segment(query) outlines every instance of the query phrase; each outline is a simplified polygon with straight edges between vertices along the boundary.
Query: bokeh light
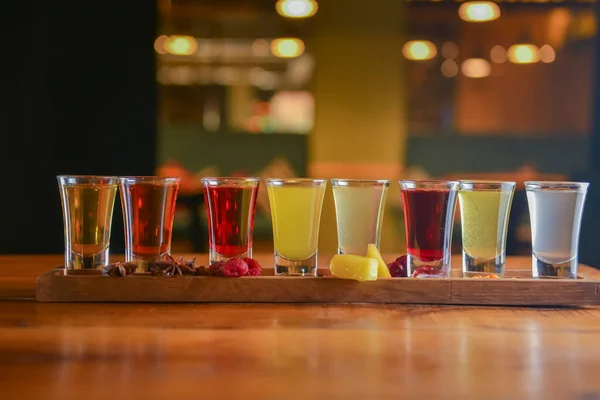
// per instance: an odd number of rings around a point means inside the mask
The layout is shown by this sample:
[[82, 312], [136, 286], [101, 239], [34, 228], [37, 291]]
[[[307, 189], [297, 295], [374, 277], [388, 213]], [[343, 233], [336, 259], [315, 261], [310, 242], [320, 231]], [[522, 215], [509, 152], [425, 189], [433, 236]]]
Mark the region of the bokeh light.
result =
[[433, 58], [437, 54], [437, 50], [435, 46], [432, 42], [423, 40], [415, 40], [404, 43], [406, 44], [403, 47], [402, 52], [405, 57], [410, 60], [428, 60]]
[[461, 70], [463, 74], [467, 77], [472, 78], [483, 78], [489, 76], [491, 72], [491, 67], [488, 61], [484, 59], [480, 58], [471, 58], [464, 61], [461, 66]]
[[555, 61], [556, 55], [555, 51], [552, 46], [546, 44], [546, 45], [541, 46], [539, 50], [540, 61], [544, 63], [551, 63]]
[[276, 9], [279, 14], [285, 17], [292, 18], [305, 18], [313, 16], [317, 12], [318, 8], [318, 3], [314, 0], [278, 0], [276, 4]]
[[506, 50], [503, 46], [497, 45], [491, 49], [490, 54], [491, 61], [495, 63], [499, 64], [503, 63], [507, 61], [507, 52]]
[[154, 44], [154, 48], [155, 50], [158, 54], [163, 55], [167, 53], [166, 47], [166, 43], [169, 37], [165, 35], [161, 35], [155, 40]]
[[272, 41], [270, 47], [272, 52], [276, 57], [285, 58], [292, 58], [297, 57], [304, 53], [305, 47], [304, 42], [297, 38], [279, 38]]
[[442, 75], [449, 78], [454, 77], [458, 74], [459, 70], [458, 64], [453, 60], [449, 59], [447, 59], [442, 63], [441, 67], [441, 71]]
[[459, 8], [459, 15], [461, 19], [470, 22], [485, 22], [494, 20], [500, 17], [501, 14], [500, 9], [497, 4], [487, 1], [472, 1], [463, 3]]
[[453, 42], [446, 42], [442, 45], [441, 49], [441, 53], [444, 58], [450, 59], [454, 59], [458, 57], [459, 53], [459, 49], [457, 44]]
[[535, 45], [529, 44], [517, 44], [510, 47], [508, 51], [508, 58], [510, 62], [520, 64], [525, 64], [534, 63], [538, 62], [540, 58], [538, 49]]
[[190, 36], [180, 35], [175, 35], [168, 37], [166, 42], [165, 47], [168, 53], [175, 55], [180, 55], [184, 56], [191, 55], [195, 53], [197, 49], [197, 42], [195, 38]]

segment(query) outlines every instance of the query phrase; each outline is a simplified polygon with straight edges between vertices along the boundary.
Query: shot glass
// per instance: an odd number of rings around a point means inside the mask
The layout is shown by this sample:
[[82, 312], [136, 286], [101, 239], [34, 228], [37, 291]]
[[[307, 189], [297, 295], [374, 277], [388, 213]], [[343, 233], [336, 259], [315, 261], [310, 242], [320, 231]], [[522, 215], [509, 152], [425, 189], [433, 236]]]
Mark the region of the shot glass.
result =
[[461, 215], [462, 233], [463, 277], [472, 277], [495, 274], [503, 278], [505, 269], [506, 249], [506, 240], [509, 216], [516, 182], [468, 181], [460, 181], [458, 196]]
[[61, 198], [64, 228], [65, 250], [65, 270], [92, 269], [98, 269], [109, 264], [110, 235], [114, 205], [118, 184], [118, 178], [107, 176], [70, 176], [62, 175], [57, 177]]
[[387, 192], [390, 184], [390, 180], [365, 180], [343, 179], [331, 179], [336, 212], [338, 240], [338, 254], [348, 254], [365, 255], [369, 244], [375, 244], [379, 249], [382, 223]]
[[553, 182], [527, 181], [525, 183], [530, 215], [532, 240], [532, 277], [537, 278], [577, 278], [579, 237], [581, 221], [587, 190], [589, 183], [569, 182]]
[[405, 220], [408, 276], [419, 277], [449, 277], [451, 265], [451, 247], [453, 223], [456, 203], [456, 196], [459, 183], [455, 181], [428, 181], [400, 180]]
[[166, 256], [170, 255], [173, 223], [177, 196], [179, 185], [179, 178], [172, 178], [131, 176], [133, 177], [120, 177], [120, 193], [124, 216], [125, 234], [125, 257], [127, 262], [135, 262], [138, 266], [137, 273], [150, 272], [154, 262], [163, 260]]
[[209, 255], [210, 263], [225, 261], [233, 257], [252, 257], [252, 247], [256, 200], [259, 186], [260, 178], [253, 177], [249, 178], [221, 177], [207, 177], [202, 179], [208, 223], [209, 249]]
[[317, 267], [318, 239], [322, 207], [327, 181], [322, 179], [266, 179], [271, 212], [273, 231], [274, 245], [275, 275], [281, 275], [317, 276]]

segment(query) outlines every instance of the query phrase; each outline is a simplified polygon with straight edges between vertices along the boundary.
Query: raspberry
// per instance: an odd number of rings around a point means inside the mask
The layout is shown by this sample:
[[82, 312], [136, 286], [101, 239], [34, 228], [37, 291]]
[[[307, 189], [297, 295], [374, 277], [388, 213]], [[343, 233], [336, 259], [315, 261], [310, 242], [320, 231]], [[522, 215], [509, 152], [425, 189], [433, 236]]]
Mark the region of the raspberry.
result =
[[485, 276], [482, 278], [489, 279], [501, 279], [499, 278], [501, 277], [496, 274], [490, 274]]
[[247, 257], [243, 259], [247, 264], [249, 269], [248, 274], [248, 275], [253, 276], [260, 276], [262, 272], [262, 269], [260, 264], [258, 261]]
[[242, 259], [238, 257], [233, 257], [223, 264], [223, 272], [224, 276], [229, 277], [238, 277], [247, 275], [249, 271], [248, 264]]
[[217, 262], [210, 264], [209, 269], [210, 275], [215, 276], [224, 276], [223, 267], [224, 262]]
[[392, 277], [407, 277], [407, 260], [406, 255], [404, 255], [399, 257], [394, 261], [392, 262], [387, 265], [389, 270]]
[[424, 277], [434, 277], [440, 274], [440, 271], [436, 268], [432, 266], [423, 266], [416, 269], [413, 274], [413, 277], [417, 277], [421, 275], [424, 275]]

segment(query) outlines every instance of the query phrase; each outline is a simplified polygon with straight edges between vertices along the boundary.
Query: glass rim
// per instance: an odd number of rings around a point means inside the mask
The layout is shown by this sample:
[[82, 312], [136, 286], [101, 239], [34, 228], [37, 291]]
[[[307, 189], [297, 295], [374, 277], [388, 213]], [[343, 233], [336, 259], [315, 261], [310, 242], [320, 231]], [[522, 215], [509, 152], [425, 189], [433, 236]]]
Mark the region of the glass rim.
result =
[[178, 184], [181, 178], [177, 177], [170, 177], [148, 176], [122, 176], [118, 178], [121, 183], [160, 183], [170, 185]]
[[[343, 187], [344, 186], [358, 186], [367, 185], [386, 186], [386, 187], [390, 185], [390, 180], [382, 179], [357, 179], [335, 178], [331, 178], [330, 180], [333, 186]], [[345, 185], [341, 183], [347, 183]]]
[[502, 191], [504, 190], [509, 191], [514, 190], [516, 186], [516, 182], [512, 181], [505, 181], [483, 180], [459, 180], [459, 190], [470, 191], [475, 191], [479, 189], [486, 190], [497, 190]]
[[91, 183], [111, 185], [118, 185], [119, 181], [119, 176], [97, 175], [57, 175], [57, 179], [60, 185], [64, 184], [71, 185], [81, 183], [86, 183], [83, 181], [87, 181], [87, 183]]
[[556, 191], [565, 190], [571, 190], [586, 191], [589, 185], [589, 182], [560, 181], [526, 181], [524, 182], [526, 190], [558, 190]]
[[202, 177], [200, 180], [204, 186], [217, 186], [227, 184], [239, 185], [248, 184], [258, 185], [260, 181], [260, 177]]
[[62, 175], [57, 175], [57, 178], [73, 178], [77, 179], [81, 178], [88, 179], [118, 179], [119, 177], [120, 176], [112, 175], [70, 175], [60, 174]]
[[266, 178], [265, 181], [268, 185], [276, 185], [280, 186], [287, 185], [307, 185], [305, 186], [312, 185], [322, 185], [327, 183], [327, 179], [322, 179], [318, 178], [314, 179], [310, 178]]
[[[427, 180], [420, 180], [402, 179], [398, 181], [400, 185], [402, 190], [406, 189], [429, 188], [457, 189], [459, 186], [459, 181], [451, 180], [437, 180], [433, 179]], [[409, 185], [414, 185], [414, 187], [406, 187]]]

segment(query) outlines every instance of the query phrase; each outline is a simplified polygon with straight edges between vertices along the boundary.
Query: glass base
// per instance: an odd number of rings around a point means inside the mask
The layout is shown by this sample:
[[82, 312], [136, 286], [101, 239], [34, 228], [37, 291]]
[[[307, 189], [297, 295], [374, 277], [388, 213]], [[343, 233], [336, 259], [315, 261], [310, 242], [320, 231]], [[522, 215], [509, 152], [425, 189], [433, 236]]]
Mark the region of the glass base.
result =
[[532, 274], [533, 278], [542, 279], [577, 279], [578, 265], [578, 258], [577, 256], [567, 261], [559, 263], [549, 263], [541, 259], [536, 257], [535, 252], [532, 256]]
[[168, 253], [160, 256], [139, 258], [134, 256], [132, 257], [127, 257], [126, 262], [129, 262], [137, 264], [137, 268], [134, 273], [151, 273], [154, 267], [154, 264], [159, 261], [166, 261]]
[[218, 262], [224, 262], [232, 258], [237, 257], [244, 258], [249, 257], [247, 258], [252, 258], [252, 247], [245, 252], [239, 254], [229, 255], [224, 255], [217, 252], [213, 249], [210, 249], [209, 254], [209, 263], [212, 264]]
[[280, 276], [308, 276], [317, 277], [317, 255], [316, 253], [312, 256], [304, 260], [290, 260], [282, 256], [275, 252], [274, 254], [275, 262], [275, 275]]
[[450, 274], [450, 262], [444, 262], [445, 259], [428, 262], [420, 260], [409, 254], [407, 256], [407, 269], [409, 277], [426, 278], [448, 278]]
[[109, 248], [107, 247], [106, 249], [98, 253], [90, 255], [83, 255], [75, 252], [71, 252], [65, 255], [65, 270], [89, 270], [100, 269], [105, 266], [109, 264]]
[[493, 274], [497, 275], [502, 278], [504, 277], [505, 265], [505, 252], [492, 258], [479, 258], [473, 257], [463, 250], [463, 276], [467, 278], [479, 276], [487, 276]]

